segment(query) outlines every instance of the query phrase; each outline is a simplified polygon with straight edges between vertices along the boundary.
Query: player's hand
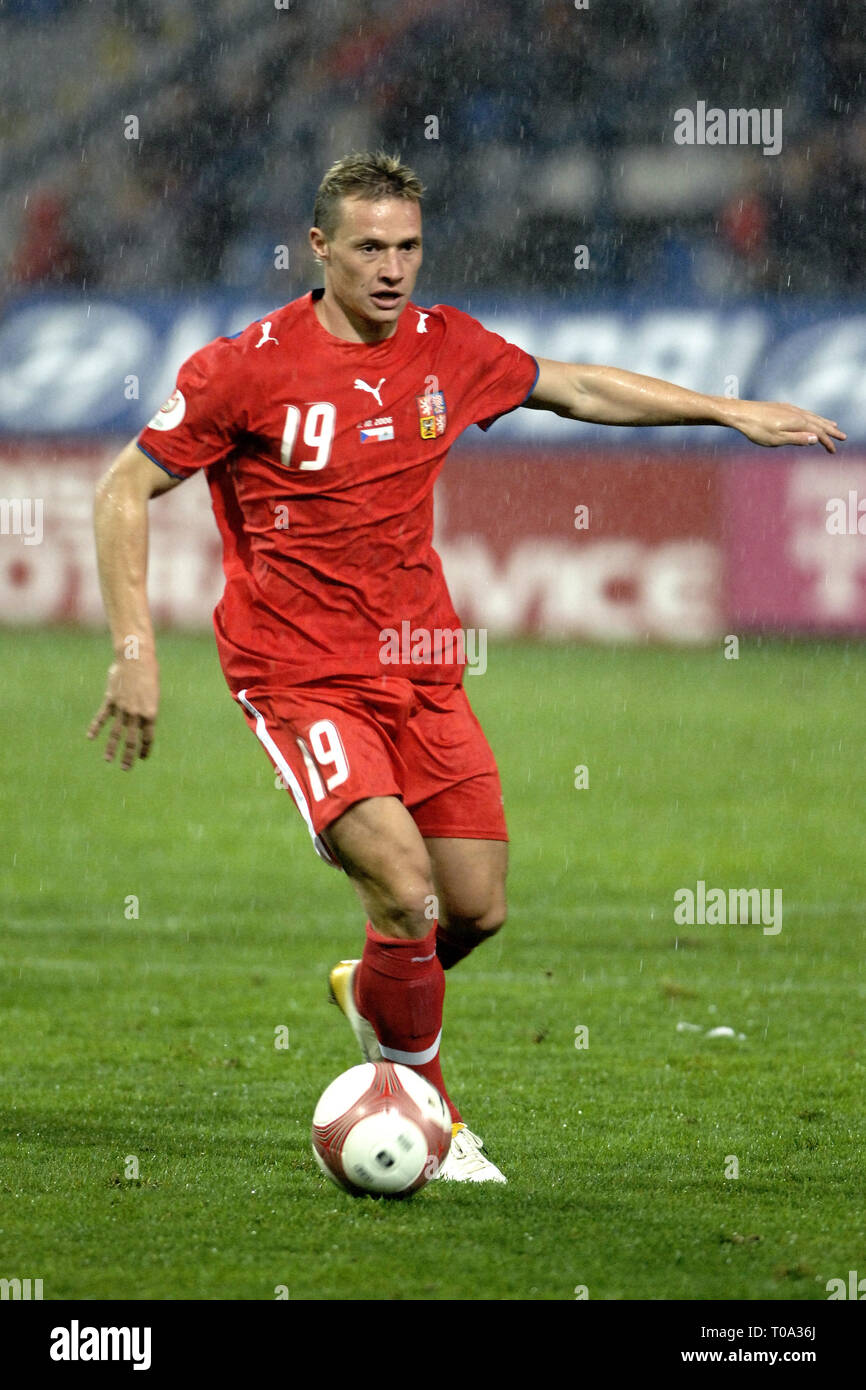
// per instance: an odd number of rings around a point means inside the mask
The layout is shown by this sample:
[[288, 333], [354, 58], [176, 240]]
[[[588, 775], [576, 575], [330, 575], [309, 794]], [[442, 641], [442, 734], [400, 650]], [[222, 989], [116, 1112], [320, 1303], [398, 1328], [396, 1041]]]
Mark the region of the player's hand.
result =
[[122, 745], [121, 767], [129, 771], [137, 758], [145, 759], [151, 751], [159, 699], [159, 670], [155, 656], [140, 656], [136, 659], [117, 659], [109, 669], [105, 699], [87, 731], [87, 737], [94, 740], [108, 720], [112, 721], [105, 748], [105, 761], [113, 761], [118, 747]]
[[756, 444], [771, 447], [786, 445], [808, 445], [819, 443], [830, 453], [836, 453], [834, 440], [844, 441], [847, 437], [835, 422], [787, 403], [751, 401], [731, 402], [731, 424]]

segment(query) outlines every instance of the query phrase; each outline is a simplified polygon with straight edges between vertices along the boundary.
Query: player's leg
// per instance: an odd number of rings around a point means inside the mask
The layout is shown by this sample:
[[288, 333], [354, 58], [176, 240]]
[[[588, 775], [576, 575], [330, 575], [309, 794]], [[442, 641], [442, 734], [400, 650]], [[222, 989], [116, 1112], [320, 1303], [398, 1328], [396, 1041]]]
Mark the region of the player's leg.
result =
[[443, 969], [437, 954], [434, 879], [429, 855], [414, 821], [397, 797], [373, 797], [352, 806], [328, 826], [322, 837], [349, 877], [368, 916], [365, 945], [360, 964], [349, 966], [342, 980], [332, 978], [332, 988], [369, 1055], [361, 1025], [366, 1023], [374, 1032], [382, 1058], [412, 1067], [432, 1083], [446, 1099], [454, 1122], [460, 1122], [460, 1113], [447, 1094], [439, 1058], [445, 985]]
[[410, 716], [414, 701], [408, 681], [376, 681], [301, 688], [290, 691], [240, 691], [238, 697], [248, 722], [273, 761], [306, 822], [318, 851], [347, 872], [368, 915], [367, 938], [361, 963], [348, 962], [331, 972], [331, 991], [346, 1014], [367, 1057], [382, 1056], [418, 1069], [447, 1097], [439, 1062], [444, 976], [436, 952], [433, 870], [421, 834], [398, 795], [406, 769], [395, 748], [396, 736]]
[[[437, 954], [444, 968], [453, 965], [499, 929], [505, 920], [505, 883], [507, 867], [507, 830], [504, 816], [502, 791], [494, 757], [461, 687], [418, 690], [419, 711], [410, 722], [400, 748], [410, 773], [406, 789], [407, 801], [430, 856], [436, 892], [435, 907], [440, 918], [437, 934]], [[455, 1124], [451, 1149], [437, 1176], [445, 1180], [502, 1183], [507, 1179], [485, 1153], [482, 1139], [462, 1124]]]
[[[376, 684], [376, 689], [302, 690], [275, 693], [240, 691], [238, 697], [248, 722], [281, 775], [307, 825], [318, 853], [347, 871], [368, 913], [367, 939], [362, 962], [343, 962], [331, 972], [332, 989], [368, 1058], [383, 1055], [412, 1066], [433, 1083], [449, 1104], [456, 1130], [450, 1155], [440, 1175], [462, 1181], [505, 1181], [498, 1169], [482, 1154], [480, 1141], [466, 1129], [446, 1091], [439, 1062], [444, 976], [436, 947], [435, 891], [432, 864], [419, 829], [396, 794], [403, 786], [406, 765], [385, 733], [403, 726], [408, 710], [403, 683]], [[430, 834], [440, 834], [435, 815]], [[384, 707], [392, 691], [393, 710]]]
[[[436, 938], [437, 956], [444, 969], [448, 969], [497, 932], [504, 923], [506, 910], [505, 890], [508, 850], [507, 841], [440, 837], [428, 837], [425, 841], [431, 859], [439, 920]], [[480, 1137], [461, 1124], [455, 1124], [451, 1149], [437, 1176], [447, 1180], [482, 1182], [505, 1182], [505, 1177], [487, 1155]]]
[[[342, 988], [340, 1002], [368, 1056], [364, 1027], [372, 1027], [382, 1057], [411, 1067], [436, 1086], [448, 1104], [453, 1124], [452, 1148], [436, 1176], [451, 1181], [504, 1183], [506, 1178], [484, 1152], [482, 1140], [467, 1128], [446, 1090], [439, 1060], [445, 980], [437, 941], [436, 896], [449, 897], [456, 922], [468, 932], [492, 928], [504, 914], [505, 844], [480, 841], [451, 841], [431, 841], [427, 848], [413, 819], [396, 797], [367, 799], [350, 808], [323, 833], [329, 849], [348, 873], [369, 916], [364, 953], [360, 963], [342, 963], [331, 975], [332, 987]], [[431, 846], [442, 869], [437, 878], [429, 852]]]
[[413, 820], [398, 797], [373, 797], [356, 803], [328, 826], [322, 837], [349, 877], [375, 930], [387, 936], [405, 940], [415, 940], [427, 936], [431, 928], [431, 907], [435, 894], [430, 854]]
[[451, 967], [497, 931], [504, 924], [506, 908], [507, 836], [502, 790], [494, 755], [461, 685], [416, 687], [417, 712], [404, 731], [399, 748], [409, 772], [405, 798], [426, 845], [433, 867], [439, 918], [437, 948], [445, 970]]
[[506, 919], [506, 880], [508, 857], [508, 841], [438, 837], [426, 837], [425, 842], [432, 866], [438, 910], [437, 952], [444, 969], [450, 968], [499, 931]]

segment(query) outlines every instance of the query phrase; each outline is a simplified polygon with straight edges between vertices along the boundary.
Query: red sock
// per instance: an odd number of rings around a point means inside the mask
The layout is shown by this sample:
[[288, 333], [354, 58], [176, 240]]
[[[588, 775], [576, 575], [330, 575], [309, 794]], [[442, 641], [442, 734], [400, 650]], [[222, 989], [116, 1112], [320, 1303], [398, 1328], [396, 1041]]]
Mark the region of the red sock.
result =
[[444, 970], [448, 970], [471, 953], [490, 933], [484, 934], [479, 933], [470, 935], [460, 934], [438, 922], [436, 929], [436, 949], [438, 957]]
[[379, 934], [368, 921], [366, 928], [366, 942], [361, 962], [355, 977], [355, 1000], [359, 1013], [373, 1025], [385, 1059], [409, 1066], [432, 1084], [446, 1100], [454, 1123], [462, 1118], [445, 1089], [439, 1057], [445, 984], [442, 966], [436, 954], [436, 924], [427, 936], [419, 940], [404, 940]]

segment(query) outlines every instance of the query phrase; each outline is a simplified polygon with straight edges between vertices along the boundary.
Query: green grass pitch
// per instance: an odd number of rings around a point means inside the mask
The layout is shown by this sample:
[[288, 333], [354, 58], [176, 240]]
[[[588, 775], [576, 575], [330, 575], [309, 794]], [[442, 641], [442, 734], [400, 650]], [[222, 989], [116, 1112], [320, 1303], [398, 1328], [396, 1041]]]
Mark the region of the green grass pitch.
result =
[[[274, 1299], [281, 1285], [292, 1299], [572, 1299], [581, 1285], [592, 1299], [826, 1299], [825, 1282], [863, 1265], [866, 1219], [862, 1201], [866, 872], [863, 842], [865, 648], [743, 642], [738, 661], [713, 652], [492, 644], [486, 676], [466, 679], [470, 696], [500, 761], [512, 842], [509, 925], [448, 977], [443, 1065], [452, 1092], [510, 1179], [507, 1188], [433, 1185], [407, 1204], [350, 1200], [319, 1177], [308, 1147], [311, 1109], [326, 1083], [357, 1060], [349, 1028], [326, 1000], [326, 972], [338, 957], [359, 953], [364, 921], [345, 878], [317, 861], [301, 821], [225, 689], [209, 636], [164, 635], [160, 647], [164, 700], [152, 760], [122, 775], [82, 733], [101, 698], [110, 646], [102, 635], [6, 632], [2, 841], [2, 1089], [0, 1276], [43, 1278], [45, 1299]], [[767, 936], [759, 925], [676, 927], [673, 893], [701, 879], [709, 886], [782, 888], [783, 931]], [[588, 767], [589, 788], [574, 788], [576, 766]], [[720, 1024], [746, 1037], [706, 1038]]]

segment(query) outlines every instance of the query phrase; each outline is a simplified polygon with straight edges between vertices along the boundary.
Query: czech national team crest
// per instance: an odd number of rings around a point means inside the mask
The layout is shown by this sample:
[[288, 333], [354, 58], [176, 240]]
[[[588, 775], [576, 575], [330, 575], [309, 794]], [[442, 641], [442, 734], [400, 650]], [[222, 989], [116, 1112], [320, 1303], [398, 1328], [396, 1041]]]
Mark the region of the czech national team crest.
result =
[[431, 439], [445, 433], [447, 422], [447, 415], [444, 394], [439, 391], [416, 397], [420, 423], [420, 433], [422, 438]]

